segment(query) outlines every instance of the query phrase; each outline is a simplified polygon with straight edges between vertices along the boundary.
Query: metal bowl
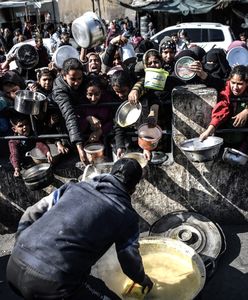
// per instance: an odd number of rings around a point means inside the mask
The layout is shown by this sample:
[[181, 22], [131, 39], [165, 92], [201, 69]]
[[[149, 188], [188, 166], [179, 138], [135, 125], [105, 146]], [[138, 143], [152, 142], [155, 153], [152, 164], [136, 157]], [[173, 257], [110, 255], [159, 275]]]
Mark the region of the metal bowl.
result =
[[222, 158], [224, 162], [225, 161], [233, 165], [245, 165], [247, 163], [248, 159], [248, 155], [242, 152], [232, 148], [225, 148], [224, 151]]
[[136, 123], [140, 116], [142, 111], [142, 107], [140, 103], [139, 102], [136, 104], [135, 105], [130, 103], [129, 101], [124, 101], [119, 107], [116, 113], [115, 118], [115, 119], [119, 126], [124, 127], [126, 127], [134, 124], [135, 123]]
[[129, 152], [131, 153], [127, 153], [123, 156], [126, 158], [132, 158], [138, 161], [142, 168], [146, 167], [146, 166], [148, 162], [145, 158], [143, 154], [139, 152]]
[[202, 141], [201, 142], [199, 138], [195, 138], [186, 140], [180, 144], [180, 148], [184, 153], [189, 160], [195, 162], [203, 162], [213, 160], [218, 154], [222, 144], [223, 144], [223, 139], [219, 137], [211, 136], [209, 136], [206, 140]]

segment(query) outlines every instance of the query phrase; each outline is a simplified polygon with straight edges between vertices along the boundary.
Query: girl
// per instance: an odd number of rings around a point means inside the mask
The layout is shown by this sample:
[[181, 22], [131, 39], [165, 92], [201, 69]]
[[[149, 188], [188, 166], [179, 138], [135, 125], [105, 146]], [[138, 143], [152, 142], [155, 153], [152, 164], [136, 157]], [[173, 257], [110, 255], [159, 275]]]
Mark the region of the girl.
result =
[[[219, 101], [213, 109], [212, 114], [212, 118], [210, 124], [207, 129], [200, 135], [200, 139], [203, 141], [209, 136], [214, 134], [217, 128], [224, 123], [229, 127], [243, 127], [246, 125], [248, 118], [248, 108], [246, 103], [242, 102], [233, 101], [233, 99], [246, 96], [247, 98], [248, 84], [248, 70], [246, 66], [240, 65], [234, 67], [230, 73], [229, 79], [226, 83], [225, 89], [221, 91], [219, 97]], [[244, 139], [245, 135], [241, 133], [236, 133], [234, 134], [225, 136], [225, 142], [238, 144], [241, 152], [247, 152], [247, 147], [246, 142]]]
[[86, 143], [103, 142], [106, 150], [108, 150], [107, 143], [108, 133], [112, 130], [113, 126], [113, 111], [111, 106], [101, 104], [105, 102], [111, 101], [110, 95], [103, 91], [103, 87], [102, 82], [99, 78], [95, 78], [89, 81], [86, 85], [86, 100], [89, 105], [83, 108], [80, 112], [80, 120], [79, 120], [81, 132], [86, 135], [87, 140]]

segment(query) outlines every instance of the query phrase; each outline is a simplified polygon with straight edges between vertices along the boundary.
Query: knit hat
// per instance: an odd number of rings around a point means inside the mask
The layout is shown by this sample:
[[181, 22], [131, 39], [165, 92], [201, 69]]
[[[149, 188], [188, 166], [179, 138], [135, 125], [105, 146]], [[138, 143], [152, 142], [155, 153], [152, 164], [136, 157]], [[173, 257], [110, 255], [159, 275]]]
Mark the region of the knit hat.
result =
[[159, 48], [159, 52], [161, 53], [163, 49], [167, 49], [169, 48], [173, 50], [173, 52], [177, 53], [176, 52], [176, 45], [174, 41], [173, 41], [171, 37], [167, 36], [166, 36], [160, 41]]
[[121, 182], [124, 184], [127, 190], [133, 190], [137, 184], [138, 184], [141, 179], [142, 175], [142, 168], [138, 161], [134, 159], [130, 158], [121, 158], [115, 162], [112, 168], [111, 173], [113, 175]]

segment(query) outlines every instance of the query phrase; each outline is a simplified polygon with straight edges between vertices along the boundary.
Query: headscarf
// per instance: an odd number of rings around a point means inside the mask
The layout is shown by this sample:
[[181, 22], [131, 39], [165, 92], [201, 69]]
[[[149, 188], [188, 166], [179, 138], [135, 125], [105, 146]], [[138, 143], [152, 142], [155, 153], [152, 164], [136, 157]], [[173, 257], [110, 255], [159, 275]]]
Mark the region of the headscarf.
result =
[[161, 41], [159, 45], [159, 52], [161, 53], [163, 49], [168, 49], [168, 48], [173, 50], [174, 53], [176, 53], [176, 45], [174, 41], [173, 41], [171, 37], [167, 36], [165, 36]]
[[224, 50], [220, 48], [214, 48], [210, 50], [209, 50], [203, 58], [203, 69], [208, 73], [215, 77], [224, 79], [227, 78], [231, 70], [231, 68], [226, 58], [226, 55]]

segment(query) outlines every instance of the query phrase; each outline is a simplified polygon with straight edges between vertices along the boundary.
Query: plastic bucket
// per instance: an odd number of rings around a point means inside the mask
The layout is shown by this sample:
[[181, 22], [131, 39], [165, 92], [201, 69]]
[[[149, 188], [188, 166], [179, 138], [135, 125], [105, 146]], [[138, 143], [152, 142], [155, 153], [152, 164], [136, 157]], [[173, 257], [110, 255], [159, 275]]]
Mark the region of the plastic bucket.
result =
[[147, 88], [157, 90], [164, 90], [165, 84], [169, 73], [163, 69], [150, 68], [146, 68], [145, 71], [145, 78], [144, 87]]

